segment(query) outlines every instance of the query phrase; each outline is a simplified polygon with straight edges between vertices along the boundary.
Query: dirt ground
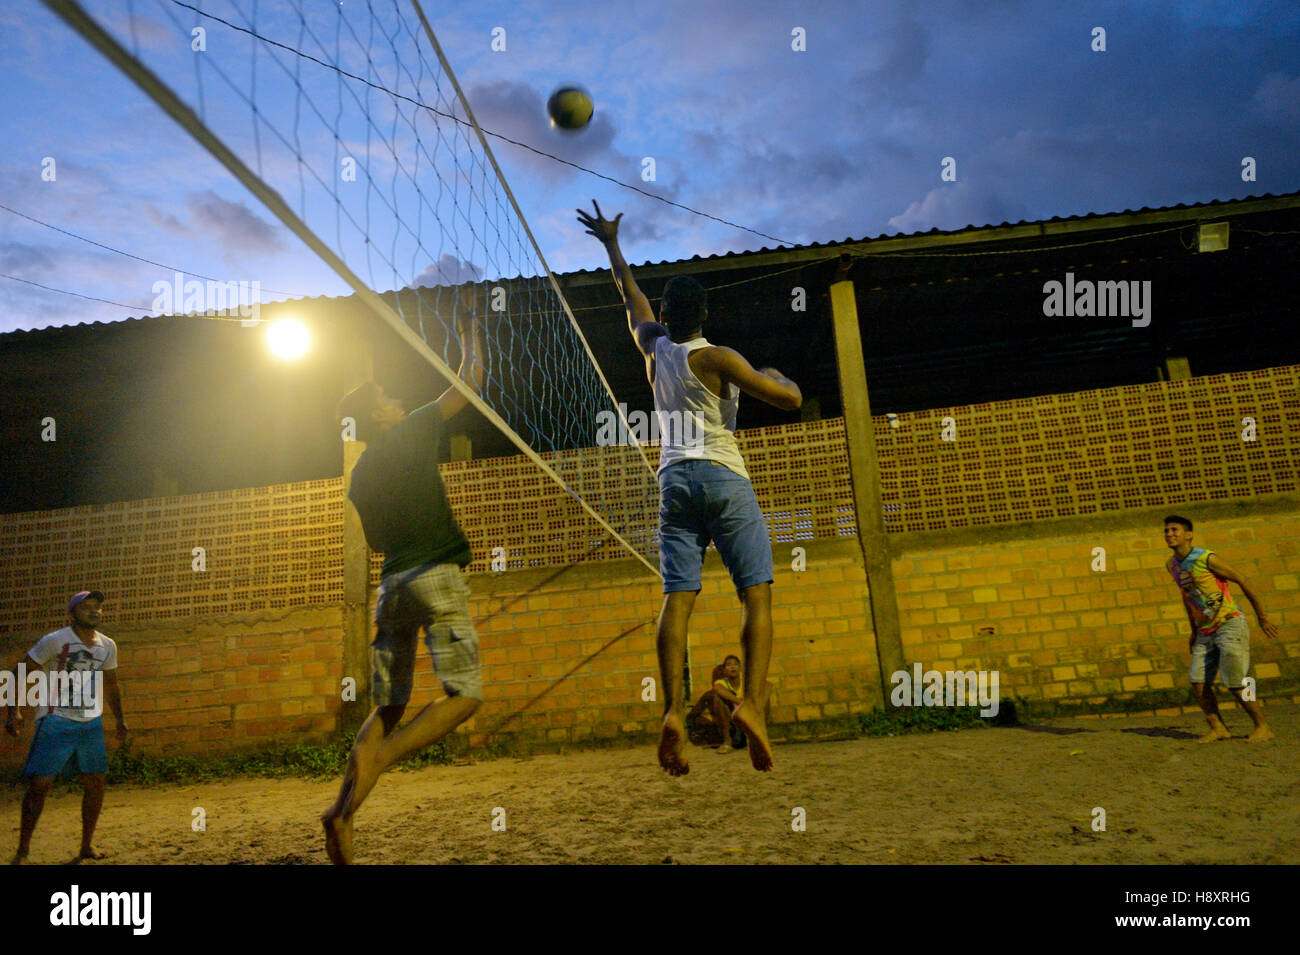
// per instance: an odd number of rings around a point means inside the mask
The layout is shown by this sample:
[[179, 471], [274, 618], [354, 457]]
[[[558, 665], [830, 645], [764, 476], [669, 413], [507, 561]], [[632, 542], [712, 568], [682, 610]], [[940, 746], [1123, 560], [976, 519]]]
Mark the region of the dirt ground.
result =
[[[356, 853], [358, 863], [898, 863], [984, 864], [989, 863], [1299, 863], [1300, 800], [1295, 797], [1296, 766], [1300, 761], [1300, 706], [1274, 705], [1268, 715], [1279, 740], [1261, 746], [1244, 743], [1248, 718], [1236, 709], [1224, 715], [1236, 739], [1206, 746], [1192, 741], [1203, 725], [1198, 715], [1060, 721], [1036, 728], [1001, 728], [775, 747], [777, 771], [764, 777], [751, 770], [743, 750], [724, 755], [693, 746], [691, 774], [672, 780], [657, 769], [652, 747], [493, 760], [388, 775], [357, 817]], [[186, 787], [114, 787], [108, 793], [96, 844], [113, 855], [102, 864], [325, 864], [318, 814], [334, 798], [335, 782], [244, 780]], [[32, 863], [65, 863], [76, 849], [79, 829], [79, 791], [51, 794], [33, 844]], [[9, 854], [17, 840], [21, 789], [0, 789], [0, 822]], [[1094, 807], [1105, 809], [1105, 832], [1093, 831]], [[204, 809], [207, 831], [193, 831], [194, 808]], [[805, 810], [806, 830], [794, 831], [796, 807]]]

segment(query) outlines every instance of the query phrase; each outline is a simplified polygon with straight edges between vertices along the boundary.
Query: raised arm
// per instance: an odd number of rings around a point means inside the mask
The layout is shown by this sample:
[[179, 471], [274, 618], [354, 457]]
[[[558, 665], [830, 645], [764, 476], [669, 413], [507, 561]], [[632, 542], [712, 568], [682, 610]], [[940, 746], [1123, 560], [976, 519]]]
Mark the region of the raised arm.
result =
[[724, 383], [735, 383], [744, 393], [786, 411], [798, 410], [803, 402], [799, 386], [773, 368], [755, 370], [745, 358], [733, 349], [720, 346], [709, 348], [702, 358], [706, 368], [719, 374]]
[[620, 250], [617, 237], [618, 224], [622, 216], [620, 212], [613, 221], [604, 219], [594, 199], [595, 217], [581, 209], [577, 210], [579, 222], [586, 227], [586, 232], [601, 241], [608, 255], [615, 283], [625, 303], [630, 331], [640, 351], [647, 356], [653, 355], [653, 342], [655, 338], [667, 334], [667, 329], [656, 321], [653, 310], [648, 299], [639, 288]]
[[[476, 395], [480, 393], [485, 373], [482, 357], [483, 353], [479, 323], [474, 317], [458, 320], [458, 332], [460, 336], [462, 359], [458, 374]], [[445, 423], [467, 406], [468, 400], [459, 390], [451, 385], [436, 401]]]

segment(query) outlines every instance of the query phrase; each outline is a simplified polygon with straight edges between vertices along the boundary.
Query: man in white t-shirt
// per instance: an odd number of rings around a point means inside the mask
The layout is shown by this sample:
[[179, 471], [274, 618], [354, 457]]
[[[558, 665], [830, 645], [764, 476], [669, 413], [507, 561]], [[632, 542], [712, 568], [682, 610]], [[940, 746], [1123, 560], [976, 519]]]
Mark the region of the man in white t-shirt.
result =
[[[8, 709], [5, 728], [10, 735], [17, 736], [22, 723], [21, 710], [37, 682], [46, 689], [37, 694], [34, 733], [24, 774], [29, 783], [22, 805], [20, 841], [13, 863], [23, 863], [28, 855], [31, 838], [54, 778], [67, 770], [81, 774], [84, 790], [82, 806], [82, 839], [78, 860], [103, 858], [91, 843], [100, 812], [108, 766], [102, 717], [103, 703], [107, 701], [116, 718], [118, 740], [125, 740], [128, 730], [124, 721], [117, 678], [117, 648], [115, 642], [97, 630], [104, 596], [100, 591], [80, 591], [67, 603], [72, 625], [43, 636], [15, 669], [16, 705]], [[43, 670], [42, 680], [32, 681], [29, 675]]]

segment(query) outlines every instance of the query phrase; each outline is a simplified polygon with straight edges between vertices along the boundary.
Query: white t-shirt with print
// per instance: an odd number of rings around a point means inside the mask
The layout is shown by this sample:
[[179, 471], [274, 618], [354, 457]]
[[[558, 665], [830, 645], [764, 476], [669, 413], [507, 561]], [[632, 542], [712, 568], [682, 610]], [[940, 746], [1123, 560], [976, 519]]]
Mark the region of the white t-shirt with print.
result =
[[[78, 673], [115, 670], [117, 666], [117, 647], [113, 640], [96, 630], [91, 645], [85, 644], [70, 626], [43, 636], [28, 653], [29, 658], [47, 673], [62, 671]], [[95, 679], [77, 676], [74, 680], [85, 680], [83, 693], [88, 691], [92, 695], [88, 700], [83, 696], [78, 706], [45, 705], [37, 708], [35, 719], [38, 720], [51, 713], [70, 720], [88, 722], [95, 718], [91, 713], [96, 707], [93, 698]], [[47, 696], [48, 703], [69, 702], [52, 699], [56, 684], [51, 679]]]

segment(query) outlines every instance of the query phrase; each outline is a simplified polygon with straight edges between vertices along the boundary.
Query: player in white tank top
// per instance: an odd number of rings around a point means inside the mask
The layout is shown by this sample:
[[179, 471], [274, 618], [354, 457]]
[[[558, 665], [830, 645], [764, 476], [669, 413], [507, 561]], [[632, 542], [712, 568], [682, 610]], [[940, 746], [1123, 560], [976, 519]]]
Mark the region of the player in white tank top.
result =
[[653, 339], [654, 357], [654, 377], [652, 383], [656, 412], [659, 416], [661, 441], [659, 471], [684, 460], [702, 459], [715, 461], [747, 479], [748, 474], [734, 434], [741, 389], [733, 383], [725, 383], [720, 396], [711, 392], [691, 369], [688, 360], [691, 353], [712, 346], [701, 336], [679, 344], [665, 334]]
[[[659, 663], [666, 708], [657, 756], [661, 766], [673, 777], [687, 773], [684, 682], [687, 625], [699, 590], [703, 550], [697, 541], [711, 537], [721, 553], [743, 605], [744, 695], [731, 720], [746, 736], [753, 768], [766, 772], [773, 767], [766, 726], [767, 674], [772, 642], [770, 541], [734, 436], [740, 391], [784, 410], [797, 410], [803, 401], [799, 387], [772, 368], [756, 370], [733, 349], [711, 345], [701, 334], [707, 314], [704, 289], [693, 279], [678, 276], [665, 285], [659, 323], [618, 247], [617, 230], [621, 215], [606, 221], [595, 204], [595, 215], [578, 209], [579, 222], [606, 247], [616, 285], [625, 302], [631, 334], [643, 358], [660, 419], [661, 555], [665, 595], [658, 626]], [[684, 513], [716, 505], [723, 509], [702, 518], [710, 523], [691, 534], [692, 527], [666, 523], [671, 503], [685, 501]], [[687, 420], [699, 431], [686, 433]], [[739, 517], [723, 511], [733, 506]]]

